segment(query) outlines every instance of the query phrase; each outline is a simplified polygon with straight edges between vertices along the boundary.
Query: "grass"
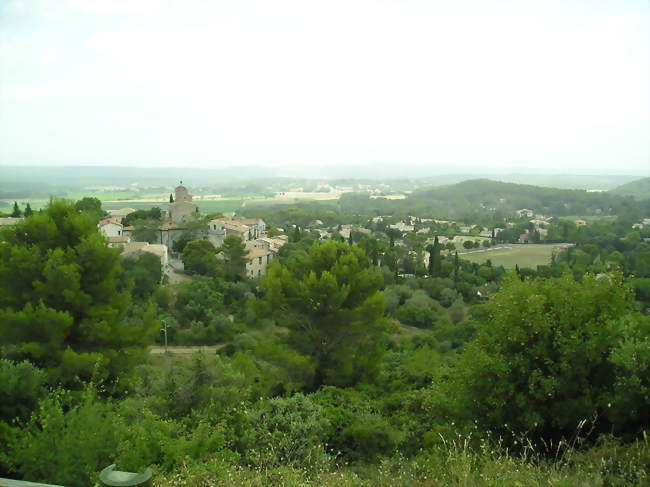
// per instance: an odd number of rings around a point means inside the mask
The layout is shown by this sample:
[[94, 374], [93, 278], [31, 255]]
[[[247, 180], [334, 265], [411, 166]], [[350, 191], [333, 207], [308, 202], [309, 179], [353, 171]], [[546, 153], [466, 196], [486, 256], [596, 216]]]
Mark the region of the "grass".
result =
[[222, 485], [258, 487], [273, 485], [291, 487], [307, 486], [340, 487], [377, 487], [384, 486], [435, 487], [439, 486], [482, 487], [495, 486], [538, 487], [609, 486], [649, 486], [650, 449], [646, 436], [635, 443], [623, 445], [613, 440], [607, 440], [587, 450], [581, 451], [570, 448], [557, 459], [546, 459], [535, 454], [515, 455], [501, 448], [494, 448], [487, 444], [477, 449], [470, 448], [467, 441], [461, 440], [423, 451], [411, 460], [398, 455], [371, 465], [334, 465], [318, 469], [283, 466], [259, 469], [229, 464], [216, 455], [200, 462], [189, 462], [169, 475], [157, 475], [154, 479], [154, 487], [216, 487]]
[[550, 264], [553, 247], [549, 246], [541, 246], [530, 244], [525, 246], [507, 248], [489, 249], [484, 251], [458, 255], [463, 259], [481, 264], [490, 259], [493, 265], [508, 268], [514, 268], [514, 266], [535, 268], [539, 265], [548, 265]]

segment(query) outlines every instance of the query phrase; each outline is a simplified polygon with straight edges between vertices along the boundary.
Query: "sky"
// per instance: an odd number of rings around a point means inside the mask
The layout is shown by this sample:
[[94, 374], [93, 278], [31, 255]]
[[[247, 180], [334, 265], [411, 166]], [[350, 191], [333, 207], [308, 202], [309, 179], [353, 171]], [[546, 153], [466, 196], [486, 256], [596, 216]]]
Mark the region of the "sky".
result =
[[330, 166], [413, 166], [452, 170], [469, 169], [567, 173], [650, 175], [650, 2], [625, 0], [467, 0], [463, 1], [407, 0], [0, 0], [0, 165], [89, 165], [226, 167], [239, 165]]

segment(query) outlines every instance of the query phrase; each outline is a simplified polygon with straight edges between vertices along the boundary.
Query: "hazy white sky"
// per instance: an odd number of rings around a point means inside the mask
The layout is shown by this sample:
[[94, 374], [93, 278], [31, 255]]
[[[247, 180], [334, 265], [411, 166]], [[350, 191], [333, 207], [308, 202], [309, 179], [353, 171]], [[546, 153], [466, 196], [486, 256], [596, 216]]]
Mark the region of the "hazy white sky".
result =
[[583, 173], [623, 173], [650, 174], [650, 9], [648, 1], [550, 0], [475, 1], [389, 0], [0, 0], [0, 164], [72, 164], [224, 166], [238, 164], [362, 164], [385, 163]]

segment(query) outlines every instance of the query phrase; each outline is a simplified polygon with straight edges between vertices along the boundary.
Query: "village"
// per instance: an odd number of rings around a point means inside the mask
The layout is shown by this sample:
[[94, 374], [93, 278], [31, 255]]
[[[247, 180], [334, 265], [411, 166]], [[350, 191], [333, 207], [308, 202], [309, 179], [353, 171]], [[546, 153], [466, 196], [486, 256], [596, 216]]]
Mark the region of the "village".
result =
[[[246, 278], [255, 279], [266, 275], [268, 264], [277, 257], [278, 252], [289, 240], [289, 236], [281, 229], [273, 229], [269, 234], [265, 222], [260, 218], [246, 218], [238, 216], [231, 212], [209, 220], [202, 215], [187, 188], [181, 184], [175, 188], [166, 210], [162, 210], [160, 224], [156, 229], [156, 241], [139, 241], [134, 234], [136, 228], [132, 225], [124, 225], [122, 220], [138, 210], [131, 208], [107, 210], [108, 215], [97, 223], [99, 230], [106, 238], [109, 246], [121, 248], [123, 257], [144, 252], [156, 255], [160, 260], [166, 274], [183, 268], [174, 244], [190, 231], [194, 238], [208, 240], [218, 249], [228, 235], [235, 235], [243, 242], [247, 250], [246, 258]], [[308, 229], [322, 241], [336, 239], [352, 241], [352, 235], [373, 235], [373, 227], [398, 237], [393, 241], [396, 246], [405, 246], [405, 239], [418, 239], [423, 249], [437, 241], [447, 253], [459, 250], [459, 254], [481, 252], [494, 246], [496, 237], [505, 229], [499, 228], [488, 228], [460, 223], [455, 221], [411, 216], [393, 223], [395, 218], [388, 216], [376, 216], [368, 222], [371, 228], [358, 224], [343, 223], [329, 228], [320, 220], [316, 219], [309, 223]], [[528, 219], [527, 229], [518, 236], [517, 244], [542, 244], [547, 236], [551, 219], [527, 209], [516, 211], [517, 220]], [[429, 265], [429, 253], [410, 250], [413, 258], [418, 258], [425, 267]], [[585, 220], [577, 220], [576, 225], [586, 225]], [[507, 229], [516, 226], [513, 222], [506, 224]], [[444, 228], [449, 236], [442, 235]]]

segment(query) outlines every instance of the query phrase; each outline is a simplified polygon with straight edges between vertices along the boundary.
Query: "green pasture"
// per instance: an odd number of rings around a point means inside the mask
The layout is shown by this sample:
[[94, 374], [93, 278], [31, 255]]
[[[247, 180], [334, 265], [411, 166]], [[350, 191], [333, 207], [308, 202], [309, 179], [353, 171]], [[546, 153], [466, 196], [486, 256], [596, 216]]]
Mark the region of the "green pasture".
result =
[[463, 259], [481, 264], [490, 259], [494, 266], [502, 266], [506, 268], [514, 268], [514, 266], [535, 268], [539, 265], [549, 265], [551, 261], [551, 257], [554, 247], [550, 246], [529, 244], [529, 245], [518, 247], [490, 249], [485, 251], [458, 255]]

